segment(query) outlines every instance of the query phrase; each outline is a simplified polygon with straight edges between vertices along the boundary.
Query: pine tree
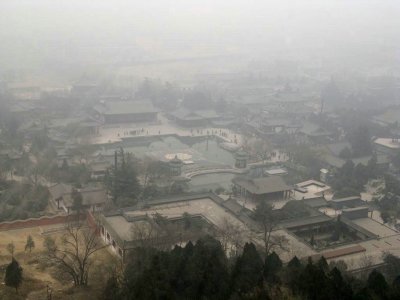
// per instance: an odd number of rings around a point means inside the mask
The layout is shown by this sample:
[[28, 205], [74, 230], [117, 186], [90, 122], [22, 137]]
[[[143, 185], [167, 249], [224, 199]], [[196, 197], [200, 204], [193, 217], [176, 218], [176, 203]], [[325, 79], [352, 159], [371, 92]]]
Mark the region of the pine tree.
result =
[[298, 256], [294, 256], [288, 263], [288, 265], [287, 265], [289, 269], [293, 270], [294, 269], [300, 269], [302, 265], [301, 264], [300, 260], [296, 257]]
[[205, 236], [197, 242], [193, 249], [193, 254], [188, 266], [184, 279], [190, 279], [192, 285], [188, 292], [185, 299], [223, 299], [228, 287], [228, 273], [226, 256], [219, 241], [216, 240], [210, 236]]
[[335, 266], [328, 274], [328, 275], [330, 286], [331, 291], [334, 296], [334, 298], [339, 299], [347, 300], [348, 299], [352, 299], [353, 293], [351, 286], [344, 280], [342, 276], [340, 271]]
[[78, 212], [82, 209], [83, 199], [82, 195], [77, 189], [73, 188], [71, 193], [71, 197], [73, 201], [73, 204], [72, 209]]
[[294, 292], [298, 291], [301, 284], [299, 279], [302, 269], [302, 265], [300, 261], [297, 257], [298, 256], [295, 256], [288, 262], [286, 270], [285, 268], [286, 274], [286, 281]]
[[245, 295], [253, 292], [256, 286], [259, 285], [262, 280], [263, 264], [262, 260], [253, 243], [246, 243], [243, 249], [242, 255], [238, 257], [232, 275], [232, 289], [235, 289], [239, 295]]
[[392, 287], [391, 299], [400, 299], [400, 275], [393, 280]]
[[71, 193], [71, 197], [73, 201], [72, 207], [71, 208], [77, 213], [78, 219], [78, 224], [80, 220], [80, 215], [83, 209], [83, 199], [82, 195], [77, 189], [73, 188]]
[[328, 263], [327, 262], [324, 256], [320, 256], [322, 257], [318, 260], [317, 265], [317, 267], [325, 273], [327, 273], [329, 269]]
[[7, 266], [5, 276], [5, 284], [8, 286], [13, 287], [15, 288], [17, 293], [18, 293], [18, 287], [21, 285], [22, 281], [22, 268], [19, 264], [15, 259], [13, 256], [11, 263]]
[[282, 262], [278, 255], [274, 252], [270, 253], [265, 260], [264, 271], [264, 276], [268, 282], [273, 283], [275, 283], [279, 281], [279, 276], [278, 278], [277, 273], [281, 270], [282, 266]]
[[314, 234], [312, 234], [310, 240], [311, 247], [312, 246], [316, 245], [315, 244], [315, 239]]
[[25, 247], [25, 251], [27, 251], [28, 248], [29, 250], [30, 254], [32, 250], [32, 248], [36, 247], [35, 246], [35, 243], [31, 235], [28, 235]]
[[324, 272], [317, 266], [312, 263], [312, 259], [310, 257], [308, 263], [301, 273], [299, 277], [299, 283], [298, 281], [300, 291], [309, 299], [329, 299], [329, 292], [327, 288], [329, 286], [327, 285], [328, 281]]
[[381, 273], [376, 270], [373, 270], [369, 275], [367, 282], [367, 286], [370, 290], [374, 291], [377, 295], [383, 298], [386, 296], [387, 288], [388, 290], [388, 285], [385, 278]]
[[138, 198], [141, 192], [141, 187], [138, 179], [135, 165], [131, 154], [127, 153], [121, 148], [119, 152], [115, 151], [115, 159], [114, 166], [108, 169], [105, 178], [105, 184], [115, 204], [122, 206], [125, 205], [133, 205], [135, 200]]

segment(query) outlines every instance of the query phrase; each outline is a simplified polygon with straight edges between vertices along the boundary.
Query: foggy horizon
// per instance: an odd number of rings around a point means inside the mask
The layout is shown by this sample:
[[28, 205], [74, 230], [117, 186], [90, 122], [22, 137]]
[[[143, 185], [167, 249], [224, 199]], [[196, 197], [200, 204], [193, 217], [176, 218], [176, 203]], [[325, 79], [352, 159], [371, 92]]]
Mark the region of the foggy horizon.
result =
[[0, 66], [4, 70], [12, 64], [41, 71], [44, 65], [69, 63], [73, 66], [84, 65], [96, 65], [148, 61], [162, 59], [191, 58], [210, 56], [225, 56], [240, 57], [243, 61], [262, 60], [268, 61], [279, 60], [303, 61], [307, 63], [315, 59], [329, 68], [348, 69], [375, 69], [379, 66], [398, 71], [400, 52], [398, 45], [400, 41], [400, 4], [396, 1], [238, 1], [148, 1], [144, 4], [127, 1], [1, 1], [0, 6], [0, 36], [2, 40], [2, 48], [0, 54]]

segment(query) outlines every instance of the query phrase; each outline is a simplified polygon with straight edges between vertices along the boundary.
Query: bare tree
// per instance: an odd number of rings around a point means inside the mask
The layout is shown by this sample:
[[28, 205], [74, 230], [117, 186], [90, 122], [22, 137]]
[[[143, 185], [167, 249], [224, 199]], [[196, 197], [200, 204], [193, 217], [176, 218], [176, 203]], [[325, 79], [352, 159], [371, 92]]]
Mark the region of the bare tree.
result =
[[133, 239], [137, 242], [138, 246], [142, 248], [155, 248], [159, 246], [160, 242], [161, 235], [161, 231], [158, 225], [150, 218], [145, 217], [147, 218], [139, 221], [133, 222], [131, 229]]
[[10, 253], [12, 257], [14, 257], [15, 247], [15, 243], [14, 245], [13, 240], [11, 243], [7, 244], [6, 248], [9, 253]]
[[287, 238], [283, 235], [273, 234], [273, 232], [277, 227], [279, 221], [279, 217], [273, 212], [273, 207], [265, 201], [261, 201], [254, 211], [254, 219], [261, 224], [262, 234], [262, 239], [264, 246], [264, 251], [266, 256], [270, 254], [274, 249], [279, 249], [287, 251], [286, 246], [288, 242]]
[[360, 270], [359, 275], [362, 280], [367, 280], [368, 276], [371, 271], [371, 267], [376, 263], [374, 258], [372, 255], [368, 255], [364, 253], [360, 258], [358, 261], [358, 266]]
[[142, 216], [143, 219], [132, 222], [131, 231], [132, 238], [140, 248], [154, 248], [162, 250], [166, 250], [175, 244], [182, 245], [183, 240], [189, 238], [190, 234], [184, 230], [184, 226], [170, 222], [167, 218], [157, 213], [155, 213], [152, 217], [146, 216]]
[[237, 256], [240, 251], [243, 247], [245, 243], [251, 240], [251, 232], [246, 229], [242, 224], [233, 222], [227, 218], [224, 218], [216, 230], [216, 236], [221, 243], [223, 248], [225, 252], [231, 256]]
[[50, 237], [47, 237], [44, 242], [44, 247], [47, 251], [48, 257], [57, 263], [63, 271], [70, 275], [74, 282], [74, 286], [86, 286], [88, 283], [89, 275], [89, 271], [92, 264], [92, 257], [94, 253], [107, 246], [102, 244], [93, 230], [80, 224], [75, 227], [69, 224], [58, 245], [55, 240]]
[[141, 160], [139, 165], [140, 167], [140, 172], [142, 176], [143, 186], [143, 188], [145, 188], [152, 184], [157, 179], [170, 177], [170, 170], [165, 162], [153, 159], [154, 158], [145, 157], [145, 158]]
[[288, 244], [289, 241], [286, 236], [278, 234], [277, 235], [276, 231], [273, 233], [271, 232], [269, 240], [268, 251], [267, 253], [269, 254], [273, 251], [276, 251], [281, 250], [287, 252], [289, 251]]
[[31, 235], [28, 235], [25, 247], [25, 251], [27, 251], [29, 249], [30, 254], [32, 250], [35, 246], [35, 243]]

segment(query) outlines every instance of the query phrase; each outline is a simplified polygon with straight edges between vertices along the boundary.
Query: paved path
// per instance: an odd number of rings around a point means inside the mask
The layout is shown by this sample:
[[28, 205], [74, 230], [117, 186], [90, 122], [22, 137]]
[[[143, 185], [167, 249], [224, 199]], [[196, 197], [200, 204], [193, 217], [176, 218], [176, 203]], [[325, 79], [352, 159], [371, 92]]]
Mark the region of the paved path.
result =
[[[217, 136], [226, 142], [242, 144], [242, 136], [239, 134], [227, 129], [223, 128], [208, 127], [204, 128], [183, 128], [177, 126], [172, 122], [160, 114], [158, 123], [144, 124], [127, 123], [125, 124], [105, 125], [99, 129], [99, 135], [91, 139], [91, 144], [102, 144], [118, 142], [127, 137], [131, 138], [145, 136], [155, 136], [175, 134], [179, 136], [203, 136], [212, 135]], [[131, 134], [134, 132], [138, 134]]]

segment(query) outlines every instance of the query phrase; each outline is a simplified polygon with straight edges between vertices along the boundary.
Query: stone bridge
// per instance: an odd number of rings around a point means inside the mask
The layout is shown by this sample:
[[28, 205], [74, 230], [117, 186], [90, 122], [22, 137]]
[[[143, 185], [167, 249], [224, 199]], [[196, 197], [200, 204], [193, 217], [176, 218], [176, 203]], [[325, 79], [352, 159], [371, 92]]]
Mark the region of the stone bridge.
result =
[[242, 174], [249, 172], [248, 171], [248, 169], [244, 169], [226, 168], [210, 168], [208, 169], [202, 169], [198, 170], [190, 171], [184, 174], [187, 178], [192, 178], [196, 176], [209, 174], [220, 173]]
[[184, 176], [188, 178], [192, 178], [196, 176], [209, 174], [222, 173], [240, 174], [244, 174], [248, 173], [251, 168], [266, 166], [265, 162], [261, 161], [257, 162], [249, 163], [245, 169], [240, 169], [229, 166], [223, 167], [225, 166], [214, 166], [199, 168], [192, 170], [188, 170], [188, 171], [184, 173]]

